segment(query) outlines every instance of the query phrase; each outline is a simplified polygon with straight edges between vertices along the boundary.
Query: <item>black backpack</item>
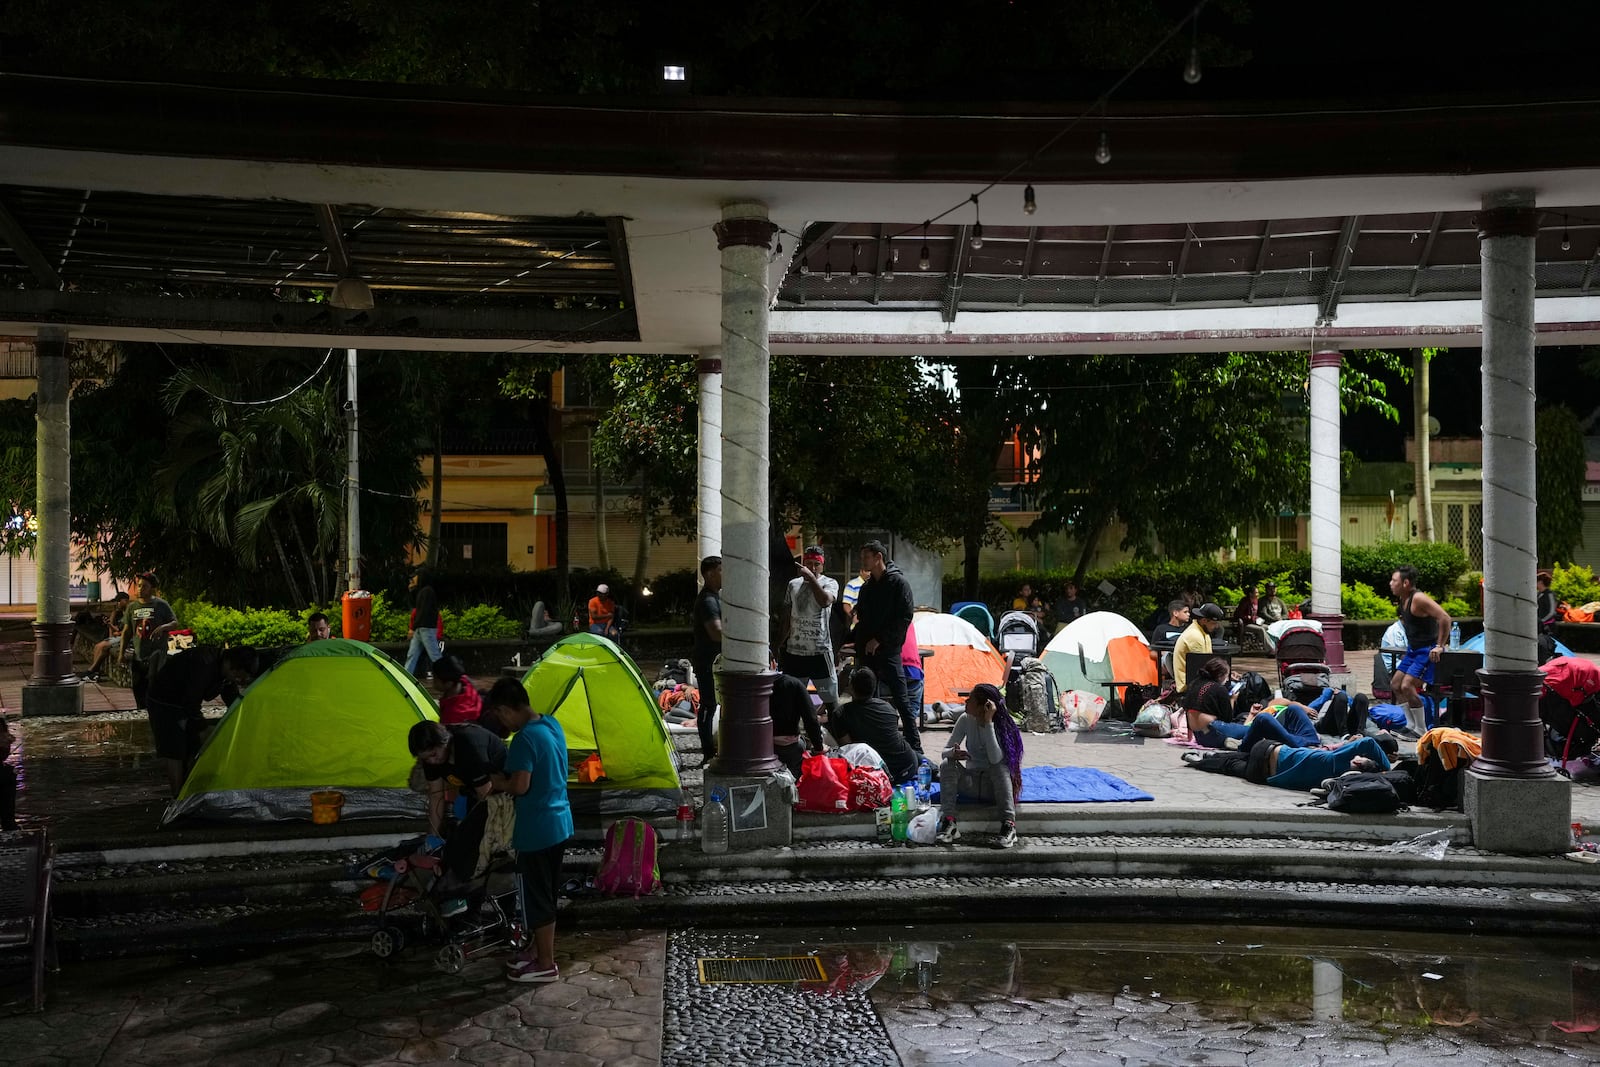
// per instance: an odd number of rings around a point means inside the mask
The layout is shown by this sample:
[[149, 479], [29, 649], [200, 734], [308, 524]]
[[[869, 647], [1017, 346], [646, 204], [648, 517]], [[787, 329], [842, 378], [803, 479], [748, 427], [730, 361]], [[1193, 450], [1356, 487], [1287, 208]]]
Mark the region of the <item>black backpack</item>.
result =
[[1266, 704], [1272, 697], [1272, 688], [1258, 672], [1246, 672], [1241, 676], [1240, 687], [1235, 695], [1233, 703], [1234, 721], [1242, 722], [1256, 703]]
[[1392, 781], [1382, 773], [1364, 772], [1332, 779], [1325, 802], [1329, 810], [1355, 814], [1390, 814], [1400, 811], [1403, 806]]
[[1160, 686], [1134, 683], [1125, 687], [1123, 700], [1127, 711], [1135, 716], [1146, 704], [1157, 699], [1161, 694]]
[[1470, 760], [1458, 759], [1456, 768], [1447, 770], [1437, 752], [1429, 752], [1427, 760], [1421, 763], [1410, 759], [1402, 761], [1395, 766], [1408, 772], [1414, 780], [1416, 789], [1415, 802], [1418, 806], [1438, 810], [1463, 810], [1463, 784], [1462, 773], [1470, 764]]

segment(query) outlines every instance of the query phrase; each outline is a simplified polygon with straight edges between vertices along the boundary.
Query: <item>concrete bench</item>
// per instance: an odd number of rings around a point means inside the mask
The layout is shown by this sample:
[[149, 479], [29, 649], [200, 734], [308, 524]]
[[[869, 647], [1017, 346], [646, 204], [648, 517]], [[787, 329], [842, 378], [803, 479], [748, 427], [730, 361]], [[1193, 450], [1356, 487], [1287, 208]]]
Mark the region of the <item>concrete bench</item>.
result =
[[55, 949], [50, 902], [53, 852], [44, 829], [0, 834], [0, 950], [23, 951], [31, 954], [31, 1002], [34, 1011], [43, 1010], [47, 964], [51, 963]]

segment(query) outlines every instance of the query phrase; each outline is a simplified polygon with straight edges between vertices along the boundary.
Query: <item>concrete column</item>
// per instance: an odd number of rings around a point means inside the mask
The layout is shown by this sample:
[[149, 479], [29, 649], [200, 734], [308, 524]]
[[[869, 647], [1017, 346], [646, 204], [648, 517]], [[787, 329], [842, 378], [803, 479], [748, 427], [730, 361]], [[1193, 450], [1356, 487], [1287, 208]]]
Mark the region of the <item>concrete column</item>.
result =
[[700, 559], [722, 553], [722, 435], [723, 431], [722, 362], [717, 353], [707, 353], [697, 361], [699, 385], [698, 462], [698, 555]]
[[1312, 601], [1312, 617], [1322, 622], [1329, 667], [1334, 676], [1348, 675], [1342, 638], [1341, 557], [1342, 553], [1340, 435], [1340, 378], [1342, 355], [1338, 350], [1319, 350], [1311, 354], [1309, 390], [1310, 414], [1310, 534]]
[[1485, 664], [1480, 676], [1484, 705], [1482, 757], [1475, 762], [1466, 782], [1466, 812], [1472, 817], [1475, 845], [1485, 849], [1519, 852], [1563, 852], [1569, 843], [1570, 785], [1556, 775], [1545, 758], [1538, 704], [1543, 679], [1537, 668], [1535, 582], [1536, 541], [1534, 460], [1535, 248], [1538, 218], [1531, 191], [1514, 190], [1485, 196], [1479, 219], [1483, 305], [1483, 368]]
[[768, 515], [769, 433], [768, 260], [775, 230], [762, 203], [738, 202], [725, 205], [716, 231], [721, 258], [722, 308], [721, 330], [723, 445], [725, 460], [721, 469], [723, 653], [717, 680], [722, 697], [718, 755], [705, 770], [705, 789], [722, 788], [730, 798], [730, 849], [788, 845], [792, 839], [793, 782], [773, 753], [770, 702], [776, 674], [769, 669]]
[[40, 524], [35, 554], [37, 573], [37, 608], [33, 673], [23, 690], [23, 715], [78, 714], [82, 709], [81, 689], [72, 664], [73, 627], [69, 598], [70, 556], [70, 435], [68, 341], [66, 330], [42, 327], [36, 339], [37, 392], [36, 469], [36, 513]]

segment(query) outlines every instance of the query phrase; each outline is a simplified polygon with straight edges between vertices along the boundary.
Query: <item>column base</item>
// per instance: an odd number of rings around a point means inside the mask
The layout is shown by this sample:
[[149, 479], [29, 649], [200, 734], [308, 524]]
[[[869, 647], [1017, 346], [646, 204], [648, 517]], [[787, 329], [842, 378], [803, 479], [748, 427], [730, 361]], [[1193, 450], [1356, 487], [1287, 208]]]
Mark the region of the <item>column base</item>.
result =
[[1543, 674], [1538, 671], [1479, 670], [1478, 674], [1483, 705], [1482, 735], [1482, 755], [1473, 765], [1474, 774], [1486, 778], [1519, 779], [1558, 779], [1546, 756], [1544, 727], [1539, 712], [1539, 702], [1543, 689]]
[[73, 669], [73, 648], [76, 632], [75, 623], [52, 623], [34, 622], [35, 645], [32, 675], [27, 684], [41, 686], [77, 686], [78, 679]]
[[29, 682], [22, 689], [22, 717], [67, 716], [81, 715], [83, 710], [82, 687], [77, 684], [51, 685], [40, 685]]
[[719, 694], [720, 718], [718, 753], [707, 769], [707, 776], [763, 778], [787, 769], [774, 753], [770, 703], [776, 672], [770, 671], [754, 674], [718, 671], [716, 682]]
[[794, 778], [780, 763], [780, 773], [757, 775], [727, 775], [709, 768], [704, 778], [704, 795], [709, 797], [713, 788], [721, 788], [728, 795], [730, 812], [729, 851], [746, 851], [763, 848], [789, 846], [792, 842], [793, 805], [796, 799]]
[[1344, 618], [1343, 613], [1327, 614], [1312, 613], [1307, 617], [1321, 623], [1326, 652], [1326, 660], [1331, 674], [1348, 676], [1350, 674], [1345, 661], [1345, 649], [1342, 633]]
[[1571, 851], [1571, 782], [1558, 776], [1532, 779], [1484, 776], [1473, 767], [1465, 775], [1464, 810], [1471, 820], [1474, 847], [1493, 852], [1531, 854], [1553, 854]]

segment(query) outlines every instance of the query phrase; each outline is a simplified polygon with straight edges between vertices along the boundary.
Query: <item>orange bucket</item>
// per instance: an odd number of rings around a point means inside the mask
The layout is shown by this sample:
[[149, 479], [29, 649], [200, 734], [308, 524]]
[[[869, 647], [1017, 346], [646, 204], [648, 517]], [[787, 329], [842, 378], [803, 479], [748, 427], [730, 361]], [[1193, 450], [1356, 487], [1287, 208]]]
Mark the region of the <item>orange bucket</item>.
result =
[[343, 793], [329, 790], [327, 791], [315, 791], [310, 794], [312, 813], [312, 823], [322, 825], [338, 823], [344, 799]]

